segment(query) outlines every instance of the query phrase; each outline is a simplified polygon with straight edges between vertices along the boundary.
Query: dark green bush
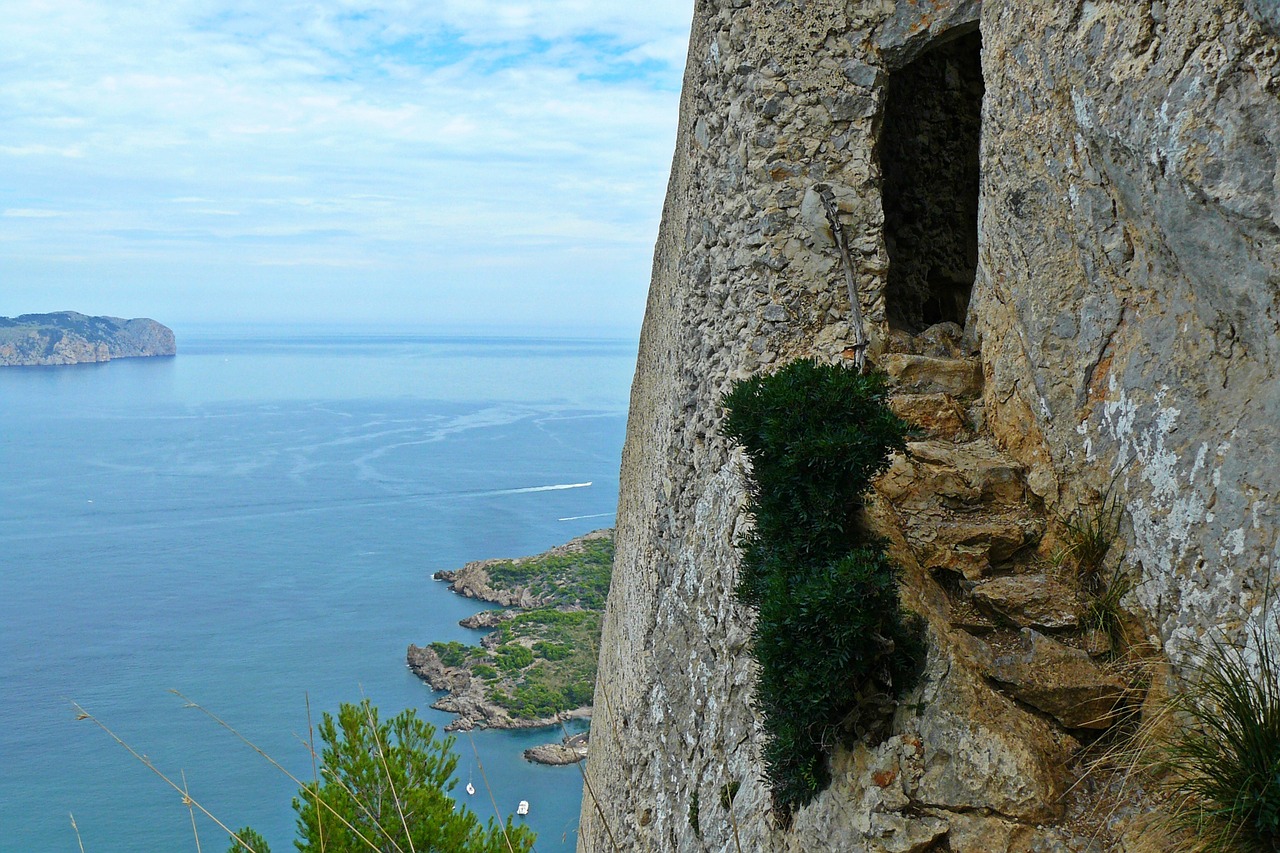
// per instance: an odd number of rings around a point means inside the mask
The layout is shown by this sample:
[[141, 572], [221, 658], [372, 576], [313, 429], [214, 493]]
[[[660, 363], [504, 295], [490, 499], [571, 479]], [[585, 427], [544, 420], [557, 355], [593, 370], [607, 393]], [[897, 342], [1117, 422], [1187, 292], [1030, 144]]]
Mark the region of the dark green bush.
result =
[[728, 410], [723, 432], [742, 446], [752, 460], [754, 531], [746, 541], [740, 592], [749, 603], [755, 603], [756, 585], [785, 566], [808, 565], [838, 559], [862, 540], [856, 524], [863, 497], [873, 477], [885, 469], [892, 451], [904, 449], [908, 426], [888, 409], [885, 381], [879, 374], [862, 375], [840, 367], [801, 359], [773, 374], [753, 377], [737, 383], [723, 401]]
[[542, 641], [536, 641], [533, 646], [533, 651], [535, 655], [551, 661], [557, 661], [566, 659], [570, 657], [574, 654], [574, 650], [565, 644]]
[[429, 645], [437, 654], [444, 665], [452, 667], [463, 666], [473, 648], [457, 641], [449, 642], [434, 642]]
[[499, 668], [504, 670], [511, 671], [519, 670], [533, 663], [534, 659], [533, 652], [525, 646], [513, 644], [498, 646], [494, 651], [494, 658]]
[[726, 397], [725, 434], [742, 445], [751, 459], [753, 480], [749, 506], [755, 530], [740, 543], [743, 553], [737, 592], [740, 600], [758, 610], [752, 649], [759, 664], [757, 699], [767, 736], [763, 757], [776, 808], [786, 818], [829, 784], [828, 753], [839, 741], [880, 733], [895, 698], [913, 683], [923, 652], [918, 630], [905, 619], [898, 602], [897, 571], [879, 544], [858, 526], [862, 499], [873, 477], [886, 468], [891, 452], [904, 448], [908, 426], [888, 410], [885, 379], [806, 360], [794, 362], [773, 374], [738, 382]]

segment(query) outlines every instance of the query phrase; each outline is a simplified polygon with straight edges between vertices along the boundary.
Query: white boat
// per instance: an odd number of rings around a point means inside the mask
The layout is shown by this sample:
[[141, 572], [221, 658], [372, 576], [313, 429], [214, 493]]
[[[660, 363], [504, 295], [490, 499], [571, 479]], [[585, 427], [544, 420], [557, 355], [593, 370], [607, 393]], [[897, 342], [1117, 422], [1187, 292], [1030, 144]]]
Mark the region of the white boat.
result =
[[475, 795], [475, 789], [472, 783], [469, 781], [465, 787], [466, 792], [470, 795]]
[[519, 803], [516, 811], [517, 815], [523, 816], [529, 814], [529, 802], [522, 799]]

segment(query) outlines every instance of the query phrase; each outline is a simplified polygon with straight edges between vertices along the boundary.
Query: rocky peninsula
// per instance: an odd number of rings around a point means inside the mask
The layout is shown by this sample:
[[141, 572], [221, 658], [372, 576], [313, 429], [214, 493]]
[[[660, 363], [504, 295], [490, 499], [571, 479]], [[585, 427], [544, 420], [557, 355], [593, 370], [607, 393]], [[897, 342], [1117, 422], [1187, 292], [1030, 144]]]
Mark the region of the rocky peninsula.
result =
[[104, 362], [116, 358], [171, 356], [176, 354], [175, 336], [171, 329], [151, 319], [126, 319], [104, 316], [89, 316], [75, 312], [66, 311], [46, 314], [25, 314], [12, 318], [0, 317], [0, 366], [38, 366]]
[[[407, 666], [434, 689], [449, 692], [431, 706], [458, 715], [446, 730], [469, 730], [476, 727], [513, 729], [552, 726], [571, 718], [590, 718], [603, 606], [609, 585], [613, 558], [613, 530], [598, 530], [538, 555], [510, 560], [486, 560], [469, 563], [458, 570], [436, 572], [435, 579], [449, 582], [451, 591], [508, 609], [482, 611], [459, 622], [467, 628], [493, 629], [475, 646], [455, 642], [408, 646]], [[528, 760], [554, 764], [575, 763], [586, 756], [588, 735], [584, 733], [524, 752]]]

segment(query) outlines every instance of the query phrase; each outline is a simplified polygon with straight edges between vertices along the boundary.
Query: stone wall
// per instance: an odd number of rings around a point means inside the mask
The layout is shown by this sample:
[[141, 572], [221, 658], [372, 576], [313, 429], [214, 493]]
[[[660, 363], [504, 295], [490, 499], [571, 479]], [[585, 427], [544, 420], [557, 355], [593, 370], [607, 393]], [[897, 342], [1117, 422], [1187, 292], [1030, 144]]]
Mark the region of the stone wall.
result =
[[[1036, 828], [1063, 818], [1061, 766], [1072, 744], [976, 676], [966, 641], [937, 618], [945, 605], [925, 578], [908, 596], [930, 619], [933, 650], [916, 718], [899, 720], [890, 742], [836, 755], [837, 782], [784, 832], [771, 819], [759, 764], [746, 613], [732, 599], [744, 495], [743, 458], [718, 435], [718, 402], [733, 380], [797, 356], [847, 357], [849, 305], [816, 184], [829, 184], [839, 204], [877, 359], [894, 346], [885, 306], [886, 252], [878, 154], [887, 82], [895, 70], [981, 19], [984, 84], [978, 272], [967, 329], [981, 341], [986, 421], [999, 443], [1026, 467], [1028, 488], [1053, 512], [1067, 512], [1116, 481], [1132, 516], [1129, 548], [1145, 579], [1130, 604], [1146, 613], [1156, 640], [1177, 640], [1255, 613], [1277, 543], [1272, 505], [1280, 470], [1267, 457], [1280, 421], [1280, 387], [1273, 381], [1280, 236], [1276, 22], [1266, 3], [997, 0], [756, 0], [699, 0], [695, 11], [675, 158], [655, 259], [623, 461], [614, 580], [605, 623], [579, 850], [930, 850], [1071, 850], [1070, 836]], [[722, 809], [719, 792], [737, 784], [732, 810]]]
[[1276, 380], [1280, 334], [1280, 41], [1267, 3], [1211, 2], [988, 2], [983, 14], [986, 84], [983, 148], [982, 256], [973, 316], [983, 341], [996, 434], [1038, 469], [1034, 482], [1046, 501], [1070, 509], [1114, 483], [1131, 515], [1130, 559], [1142, 567], [1137, 599], [1172, 656], [1211, 626], [1235, 627], [1248, 615], [1258, 619], [1268, 576], [1275, 580], [1280, 466], [1271, 461], [1280, 437], [1280, 384]]

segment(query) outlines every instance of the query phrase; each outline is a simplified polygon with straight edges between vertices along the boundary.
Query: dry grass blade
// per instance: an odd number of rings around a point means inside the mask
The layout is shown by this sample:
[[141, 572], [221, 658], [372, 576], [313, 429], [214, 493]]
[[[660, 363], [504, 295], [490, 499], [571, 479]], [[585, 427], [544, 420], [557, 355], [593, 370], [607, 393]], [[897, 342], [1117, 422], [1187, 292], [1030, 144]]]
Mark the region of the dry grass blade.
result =
[[[307, 747], [311, 760], [313, 772], [313, 782], [317, 815], [320, 811], [318, 768], [314, 743], [314, 728], [309, 699], [309, 693], [304, 693], [304, 697], [307, 717], [308, 731]], [[317, 826], [321, 853], [324, 853], [326, 846], [323, 823], [318, 821]]]
[[514, 853], [514, 848], [506, 830], [506, 823], [503, 819], [496, 804], [496, 799], [489, 784], [483, 765], [474, 742], [472, 734], [468, 730], [467, 735], [484, 785], [491, 801], [495, 816], [506, 844], [510, 853]]
[[[590, 797], [615, 853], [620, 853], [621, 849], [617, 842], [605, 813], [591, 783], [585, 766], [580, 763], [579, 769], [584, 781], [584, 785]], [[601, 701], [614, 736], [614, 742], [620, 744], [621, 740], [616, 718], [609, 701], [608, 692], [605, 683], [597, 678], [595, 690]], [[598, 660], [600, 650], [598, 646], [593, 648]]]
[[183, 798], [184, 804], [199, 810], [232, 838], [252, 853], [257, 853], [232, 830], [197, 801], [190, 797], [185, 788], [178, 785], [158, 768], [148, 757], [139, 753], [101, 721], [78, 704], [73, 702], [72, 707], [77, 711], [76, 720], [90, 720], [132, 756], [162, 780]]
[[198, 829], [194, 815], [193, 802], [189, 794], [189, 790], [185, 774], [185, 770], [180, 770], [183, 788], [183, 802], [188, 808], [197, 853], [202, 853], [201, 845], [198, 833]]
[[69, 812], [70, 821], [77, 840], [80, 851], [80, 853], [85, 853], [85, 850], [81, 836], [79, 832], [77, 824], [74, 817], [74, 814]]
[[376, 752], [392, 795], [392, 800], [410, 848], [410, 853], [416, 853], [410, 829], [403, 810], [401, 797], [395, 786], [394, 778], [386, 758], [386, 747], [380, 737], [377, 724], [373, 717], [372, 706], [365, 702], [364, 706], [366, 719], [376, 746]]
[[[621, 849], [618, 845], [592, 786], [582, 762], [576, 762], [589, 795], [608, 836], [615, 853], [621, 853]], [[565, 737], [570, 737], [567, 729], [561, 720], [560, 725]], [[597, 690], [602, 690], [602, 686], [598, 686]]]
[[[305, 788], [306, 784], [277, 761], [271, 755], [251, 741], [228, 723], [201, 705], [189, 699], [178, 690], [170, 690], [171, 693], [181, 699], [186, 707], [200, 711], [237, 738], [301, 788]], [[317, 803], [321, 805], [359, 838], [371, 851], [382, 849], [362, 833], [326, 802], [317, 798]], [[335, 777], [335, 781], [345, 789], [372, 820], [372, 815], [367, 808], [343, 782]], [[405, 853], [392, 838], [387, 838], [399, 853]], [[313, 763], [316, 753], [312, 750]], [[232, 837], [240, 840], [233, 832]]]

